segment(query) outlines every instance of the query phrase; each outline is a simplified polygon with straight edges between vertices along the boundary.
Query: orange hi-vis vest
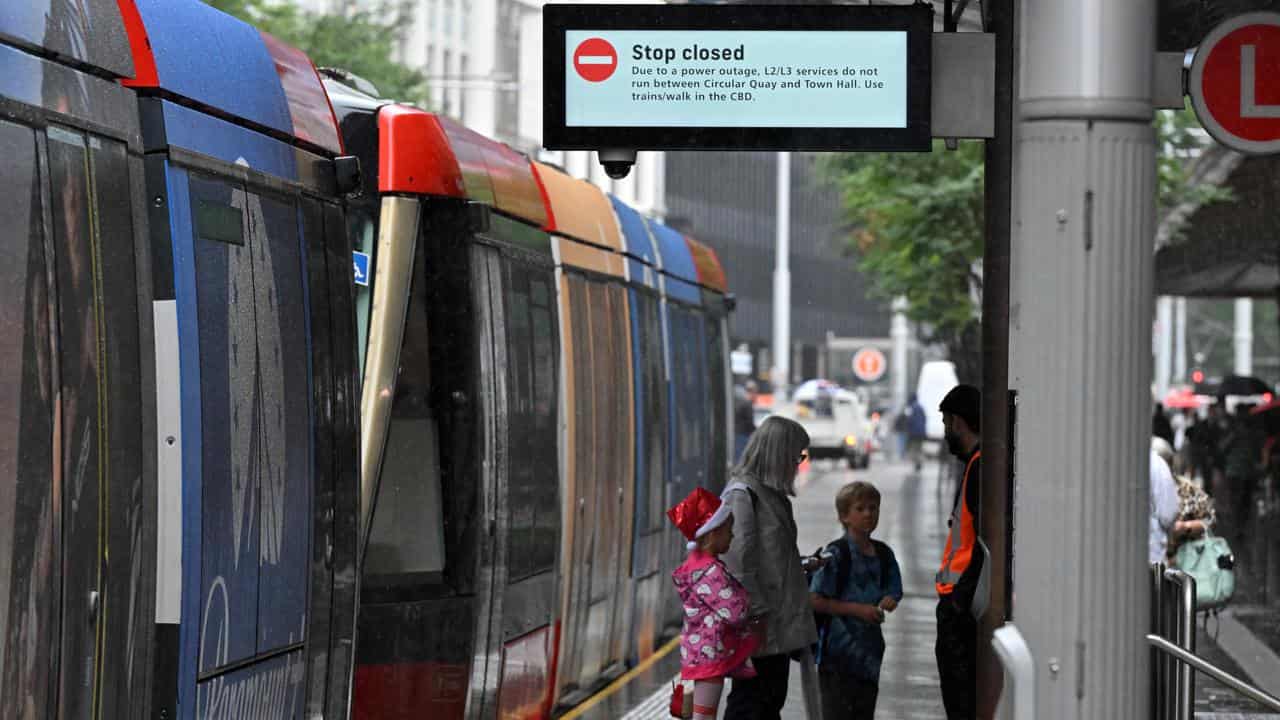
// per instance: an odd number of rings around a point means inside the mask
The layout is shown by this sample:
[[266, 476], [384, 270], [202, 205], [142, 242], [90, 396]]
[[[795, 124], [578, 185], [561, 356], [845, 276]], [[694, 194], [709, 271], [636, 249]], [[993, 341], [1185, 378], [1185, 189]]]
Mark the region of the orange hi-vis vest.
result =
[[970, 564], [976, 540], [976, 528], [973, 515], [966, 501], [967, 487], [973, 467], [981, 455], [980, 449], [968, 462], [957, 500], [951, 514], [950, 529], [944, 550], [942, 563], [935, 577], [935, 586], [939, 595], [948, 595], [952, 593], [956, 584]]

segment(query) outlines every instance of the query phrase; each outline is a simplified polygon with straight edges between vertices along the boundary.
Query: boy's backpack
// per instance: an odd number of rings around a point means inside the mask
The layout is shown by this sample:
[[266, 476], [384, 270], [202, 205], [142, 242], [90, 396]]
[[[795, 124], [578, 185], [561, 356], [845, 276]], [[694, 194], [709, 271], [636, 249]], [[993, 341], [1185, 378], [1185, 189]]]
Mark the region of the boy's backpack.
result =
[[1194, 578], [1196, 591], [1196, 612], [1216, 610], [1226, 605], [1233, 596], [1235, 587], [1234, 556], [1225, 538], [1213, 535], [1207, 530], [1203, 537], [1183, 543], [1177, 550], [1175, 562], [1178, 568]]
[[[846, 536], [830, 542], [825, 549], [834, 555], [833, 563], [836, 569], [836, 599], [840, 598], [846, 590], [851, 570], [853, 549]], [[872, 539], [872, 543], [879, 562], [879, 578], [881, 591], [887, 592], [889, 586], [890, 548], [882, 542]], [[815, 611], [814, 616], [819, 638], [813, 654], [820, 660], [822, 648], [833, 616]]]

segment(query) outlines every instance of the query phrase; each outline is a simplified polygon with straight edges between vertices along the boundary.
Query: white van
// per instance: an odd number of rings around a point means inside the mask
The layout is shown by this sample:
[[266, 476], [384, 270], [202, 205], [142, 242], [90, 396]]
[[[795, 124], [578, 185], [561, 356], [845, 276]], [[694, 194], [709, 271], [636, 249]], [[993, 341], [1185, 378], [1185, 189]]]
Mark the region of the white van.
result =
[[945, 395], [959, 384], [953, 363], [949, 361], [931, 361], [923, 364], [920, 371], [916, 393], [918, 400], [926, 412], [926, 436], [928, 440], [941, 441], [945, 434], [941, 412], [939, 406]]

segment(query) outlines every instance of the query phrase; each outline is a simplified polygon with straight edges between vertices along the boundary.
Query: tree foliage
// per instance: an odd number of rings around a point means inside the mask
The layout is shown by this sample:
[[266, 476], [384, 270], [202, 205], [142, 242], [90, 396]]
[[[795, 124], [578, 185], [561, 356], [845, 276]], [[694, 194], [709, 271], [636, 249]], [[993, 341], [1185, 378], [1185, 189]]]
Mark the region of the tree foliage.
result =
[[205, 0], [212, 6], [241, 19], [306, 52], [318, 67], [334, 67], [344, 69], [373, 83], [382, 96], [423, 105], [426, 100], [426, 82], [423, 73], [394, 61], [393, 51], [400, 40], [407, 16], [406, 5], [386, 2], [369, 7], [355, 3], [350, 10], [341, 14], [319, 14], [300, 9], [294, 5], [268, 0]]
[[[980, 329], [984, 227], [983, 143], [962, 141], [956, 151], [945, 150], [939, 140], [931, 153], [871, 153], [830, 155], [825, 162], [825, 172], [839, 190], [849, 229], [845, 250], [856, 257], [876, 296], [888, 300], [904, 296], [908, 303], [907, 316], [922, 329], [922, 341], [945, 345], [962, 381], [978, 382], [981, 374]], [[1192, 183], [1189, 163], [1204, 142], [1193, 112], [1161, 112], [1156, 116], [1158, 203], [1162, 210], [1186, 201], [1204, 204], [1231, 199], [1230, 192], [1217, 186]]]
[[1157, 200], [1158, 216], [1162, 216], [1171, 209], [1181, 204], [1205, 205], [1216, 202], [1231, 201], [1233, 196], [1229, 189], [1208, 183], [1194, 183], [1191, 176], [1192, 160], [1206, 144], [1201, 127], [1192, 110], [1185, 106], [1182, 110], [1164, 110], [1156, 112], [1155, 123], [1158, 144], [1157, 167], [1158, 196]]
[[869, 278], [874, 295], [883, 299], [907, 298], [907, 316], [922, 329], [922, 341], [945, 344], [962, 381], [978, 381], [980, 374], [979, 340], [982, 281], [979, 269], [983, 248], [983, 145], [979, 142], [962, 142], [956, 151], [947, 151], [938, 141], [931, 153], [871, 153], [829, 155], [825, 166], [828, 176], [837, 184], [851, 229], [846, 249], [859, 258], [859, 268]]

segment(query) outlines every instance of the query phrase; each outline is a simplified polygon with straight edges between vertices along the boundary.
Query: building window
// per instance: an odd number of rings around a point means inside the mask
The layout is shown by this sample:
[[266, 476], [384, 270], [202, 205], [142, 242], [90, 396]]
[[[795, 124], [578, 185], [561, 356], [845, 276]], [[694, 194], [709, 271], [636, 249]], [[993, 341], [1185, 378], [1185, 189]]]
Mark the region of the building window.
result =
[[454, 4], [453, 0], [444, 0], [444, 32], [446, 36], [451, 37], [454, 32]]

